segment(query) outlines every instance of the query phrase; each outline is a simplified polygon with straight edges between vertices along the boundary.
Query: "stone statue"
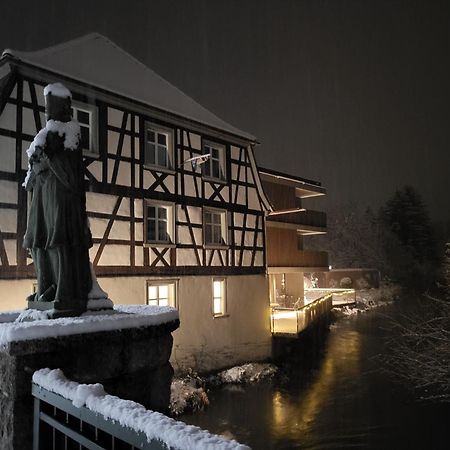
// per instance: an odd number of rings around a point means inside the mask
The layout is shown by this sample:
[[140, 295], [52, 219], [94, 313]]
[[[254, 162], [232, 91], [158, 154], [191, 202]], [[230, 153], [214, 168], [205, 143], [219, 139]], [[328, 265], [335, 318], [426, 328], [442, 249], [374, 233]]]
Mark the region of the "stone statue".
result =
[[29, 166], [24, 185], [27, 190], [32, 192], [31, 206], [29, 210], [28, 223], [23, 245], [30, 251], [35, 267], [37, 279], [37, 292], [28, 298], [28, 309], [51, 310], [48, 317], [74, 316], [86, 311], [89, 293], [92, 286], [92, 278], [88, 252], [93, 243], [86, 215], [86, 198], [84, 186], [84, 172], [80, 142], [80, 129], [77, 121], [72, 121], [71, 94], [62, 84], [57, 83], [46, 86], [45, 91], [46, 125], [37, 135], [27, 151], [29, 159]]

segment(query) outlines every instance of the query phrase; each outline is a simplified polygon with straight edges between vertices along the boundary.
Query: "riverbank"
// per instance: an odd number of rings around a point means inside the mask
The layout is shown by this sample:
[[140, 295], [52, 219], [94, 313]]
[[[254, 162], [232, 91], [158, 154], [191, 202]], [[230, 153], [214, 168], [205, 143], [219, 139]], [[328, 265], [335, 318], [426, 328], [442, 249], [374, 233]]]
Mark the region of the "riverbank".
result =
[[382, 307], [388, 306], [400, 298], [402, 294], [401, 286], [389, 284], [391, 285], [384, 285], [377, 289], [365, 289], [356, 291], [356, 300], [355, 304], [335, 307], [333, 310], [333, 314], [335, 319], [357, 315]]
[[249, 363], [242, 365], [233, 367], [213, 374], [201, 375], [191, 371], [180, 377], [174, 378], [171, 389], [170, 411], [173, 416], [178, 416], [186, 412], [194, 412], [201, 411], [209, 405], [208, 390], [213, 387], [216, 388], [228, 384], [243, 384], [254, 383], [272, 378], [278, 371], [278, 367], [272, 364], [266, 363]]

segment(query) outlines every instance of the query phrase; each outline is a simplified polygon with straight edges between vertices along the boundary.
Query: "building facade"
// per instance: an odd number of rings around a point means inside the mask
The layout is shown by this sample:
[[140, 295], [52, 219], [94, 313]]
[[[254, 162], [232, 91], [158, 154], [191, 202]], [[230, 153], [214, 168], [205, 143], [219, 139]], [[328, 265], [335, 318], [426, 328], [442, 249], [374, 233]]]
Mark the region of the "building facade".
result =
[[181, 326], [174, 334], [172, 361], [177, 368], [195, 367], [201, 370], [213, 369], [249, 360], [264, 359], [270, 355], [270, 337], [269, 304], [267, 298], [265, 216], [271, 207], [264, 192], [253, 154], [254, 137], [224, 122], [192, 100], [103, 36], [92, 33], [79, 39], [32, 53], [4, 51], [0, 64], [0, 309], [21, 309], [33, 288], [34, 268], [22, 245], [27, 219], [28, 194], [22, 186], [27, 166], [26, 150], [36, 134], [45, 125], [43, 87], [48, 83], [61, 82], [73, 93], [73, 114], [80, 124], [84, 157], [88, 215], [94, 244], [90, 251], [90, 257], [101, 285], [115, 303], [171, 305], [179, 309]]
[[305, 249], [305, 242], [310, 235], [326, 234], [326, 214], [321, 211], [315, 211], [305, 207], [308, 198], [324, 196], [327, 192], [320, 182], [310, 180], [267, 169], [259, 168], [264, 189], [272, 205], [273, 210], [269, 214], [266, 221], [267, 265], [270, 287], [270, 304], [288, 308], [300, 308], [316, 297], [311, 290], [311, 298], [308, 298], [308, 289], [317, 288], [320, 274], [328, 271], [328, 253], [324, 251], [309, 250]]

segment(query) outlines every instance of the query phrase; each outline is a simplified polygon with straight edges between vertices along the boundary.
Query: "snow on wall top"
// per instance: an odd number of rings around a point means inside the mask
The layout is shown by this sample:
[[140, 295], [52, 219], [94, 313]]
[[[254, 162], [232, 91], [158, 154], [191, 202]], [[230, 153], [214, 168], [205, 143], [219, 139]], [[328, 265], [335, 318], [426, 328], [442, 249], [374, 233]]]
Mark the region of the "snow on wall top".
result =
[[[0, 347], [12, 342], [51, 337], [63, 336], [121, 329], [160, 325], [177, 320], [179, 316], [177, 310], [171, 307], [144, 305], [116, 305], [113, 313], [86, 313], [79, 317], [39, 320], [28, 322], [7, 322], [1, 318], [4, 314], [0, 314]], [[18, 316], [7, 313], [8, 320], [15, 320]]]
[[107, 38], [97, 33], [92, 33], [76, 39], [57, 45], [33, 52], [23, 52], [9, 49], [4, 51], [3, 55], [9, 54], [21, 60], [50, 70], [127, 97], [160, 109], [238, 136], [251, 141], [256, 141], [255, 137], [230, 125], [203, 107], [192, 99]]
[[228, 440], [191, 425], [170, 418], [160, 413], [148, 410], [138, 403], [107, 394], [101, 384], [81, 384], [68, 380], [60, 369], [51, 370], [47, 368], [36, 371], [33, 375], [34, 383], [69, 400], [77, 407], [84, 406], [88, 409], [135, 431], [144, 433], [149, 440], [160, 440], [171, 448], [182, 450], [248, 450], [250, 448], [233, 440]]
[[54, 96], [65, 98], [71, 98], [72, 96], [71, 92], [61, 83], [54, 83], [47, 85], [44, 89], [44, 96], [46, 96], [50, 94]]

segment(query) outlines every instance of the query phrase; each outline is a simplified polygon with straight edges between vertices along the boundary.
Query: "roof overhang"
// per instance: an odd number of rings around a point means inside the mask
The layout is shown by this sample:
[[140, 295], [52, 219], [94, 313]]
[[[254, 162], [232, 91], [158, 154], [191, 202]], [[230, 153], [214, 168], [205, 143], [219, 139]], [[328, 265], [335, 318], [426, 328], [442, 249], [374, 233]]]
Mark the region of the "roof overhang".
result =
[[327, 272], [329, 271], [329, 267], [277, 267], [269, 266], [267, 269], [268, 274], [278, 274], [289, 273], [320, 272]]
[[289, 175], [278, 172], [272, 171], [267, 171], [267, 169], [260, 169], [261, 179], [264, 181], [280, 184], [291, 187], [294, 187], [296, 190], [296, 195], [300, 198], [304, 198], [321, 196], [326, 195], [326, 189], [320, 185], [320, 183], [302, 179], [298, 177], [294, 177]]

